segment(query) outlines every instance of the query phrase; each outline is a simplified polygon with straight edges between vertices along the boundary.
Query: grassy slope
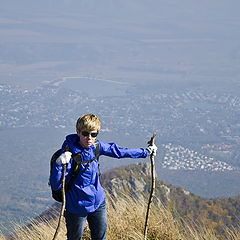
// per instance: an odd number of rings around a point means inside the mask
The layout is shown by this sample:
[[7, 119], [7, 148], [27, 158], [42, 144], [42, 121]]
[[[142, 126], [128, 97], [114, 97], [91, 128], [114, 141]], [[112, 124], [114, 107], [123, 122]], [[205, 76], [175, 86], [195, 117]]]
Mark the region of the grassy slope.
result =
[[[232, 227], [231, 225], [227, 226], [221, 222], [221, 232], [216, 233], [216, 228], [208, 218], [207, 226], [201, 219], [197, 219], [193, 206], [198, 202], [199, 208], [195, 210], [202, 217], [201, 212], [211, 214], [212, 209], [217, 209], [217, 212], [221, 212], [218, 204], [213, 207], [212, 203], [219, 204], [220, 199], [210, 203], [209, 200], [205, 200], [193, 195], [184, 193], [182, 189], [172, 187], [171, 193], [168, 197], [164, 191], [168, 186], [163, 187], [163, 183], [157, 180], [157, 186], [156, 193], [152, 206], [149, 220], [148, 239], [171, 240], [190, 240], [194, 239], [199, 240], [215, 240], [219, 239], [223, 240], [235, 240], [240, 239], [240, 230], [239, 226]], [[147, 206], [149, 185], [148, 170], [147, 166], [138, 164], [126, 168], [122, 168], [108, 172], [102, 180], [103, 184], [107, 190], [108, 214], [108, 240], [132, 239], [131, 240], [143, 239], [143, 234], [145, 219], [145, 215]], [[18, 229], [13, 239], [23, 240], [30, 239], [40, 239], [48, 240], [52, 239], [56, 226], [57, 222], [54, 216], [58, 210], [54, 209], [52, 215], [47, 212], [35, 223], [26, 227]], [[65, 239], [66, 228], [63, 223], [59, 239]], [[84, 239], [89, 239], [89, 230], [86, 228]], [[185, 203], [185, 211], [180, 212], [176, 207], [184, 208]], [[209, 207], [206, 212], [202, 211], [201, 205], [204, 208]], [[224, 207], [226, 208], [227, 201], [224, 201]], [[1, 240], [5, 239], [2, 235]], [[190, 215], [193, 214], [194, 218]]]

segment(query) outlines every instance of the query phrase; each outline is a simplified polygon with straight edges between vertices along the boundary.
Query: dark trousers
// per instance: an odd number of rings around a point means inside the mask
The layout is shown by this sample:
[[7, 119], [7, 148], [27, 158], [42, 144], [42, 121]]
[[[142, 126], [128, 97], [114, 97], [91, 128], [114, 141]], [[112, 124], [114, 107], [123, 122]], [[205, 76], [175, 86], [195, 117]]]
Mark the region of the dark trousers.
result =
[[65, 216], [67, 231], [67, 240], [80, 240], [82, 236], [84, 228], [84, 225], [86, 221], [88, 222], [91, 234], [91, 239], [94, 240], [105, 240], [106, 238], [107, 220], [106, 209], [106, 205], [105, 201], [104, 201], [95, 212], [89, 213], [88, 215], [74, 214], [67, 211], [65, 212]]

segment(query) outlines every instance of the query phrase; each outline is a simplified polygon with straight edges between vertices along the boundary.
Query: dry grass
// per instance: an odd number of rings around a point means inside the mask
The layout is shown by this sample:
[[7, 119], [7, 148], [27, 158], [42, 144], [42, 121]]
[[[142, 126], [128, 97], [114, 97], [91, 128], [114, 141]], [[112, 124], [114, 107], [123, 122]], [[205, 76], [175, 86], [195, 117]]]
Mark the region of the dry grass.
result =
[[[107, 200], [108, 206], [108, 227], [107, 240], [143, 240], [144, 238], [143, 234], [147, 202], [139, 200], [134, 200], [126, 195], [122, 195], [120, 200], [113, 199], [108, 196]], [[174, 219], [170, 211], [163, 206], [159, 201], [158, 203], [152, 206], [149, 219], [148, 240], [219, 240], [220, 238], [216, 236], [212, 230], [195, 223], [187, 223], [181, 219]], [[12, 239], [23, 240], [51, 240], [54, 234], [57, 223], [56, 221], [50, 221], [48, 222], [44, 222], [37, 224], [30, 228], [19, 228], [16, 232], [16, 236]], [[240, 228], [226, 228], [224, 240], [235, 240], [240, 239]], [[64, 222], [63, 221], [61, 230], [58, 240], [66, 240], [66, 231]], [[84, 240], [89, 240], [89, 230], [87, 227], [83, 239]], [[0, 236], [0, 240], [7, 240], [2, 236]]]

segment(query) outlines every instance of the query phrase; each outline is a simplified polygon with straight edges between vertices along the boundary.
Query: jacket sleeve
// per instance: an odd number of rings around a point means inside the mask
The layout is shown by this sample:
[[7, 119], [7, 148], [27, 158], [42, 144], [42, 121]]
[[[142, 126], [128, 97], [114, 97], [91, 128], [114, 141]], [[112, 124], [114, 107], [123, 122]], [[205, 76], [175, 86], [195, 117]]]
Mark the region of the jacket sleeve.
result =
[[[62, 169], [63, 169], [62, 165], [56, 163], [54, 164], [53, 164], [50, 175], [50, 185], [52, 189], [56, 191], [60, 189], [62, 186], [62, 181], [61, 183], [62, 177]], [[66, 166], [66, 172], [65, 179], [66, 183], [68, 183], [70, 179], [70, 175], [72, 163], [73, 159], [71, 158], [69, 163]]]
[[51, 169], [50, 178], [50, 184], [52, 189], [56, 191], [60, 189], [62, 186], [61, 182], [62, 174], [62, 165], [59, 165], [55, 163], [55, 165], [54, 163]]
[[115, 158], [145, 158], [148, 156], [148, 152], [146, 149], [142, 148], [124, 148], [119, 146], [115, 143], [107, 143], [99, 141], [100, 147], [100, 155], [103, 155]]
[[[56, 163], [54, 163], [51, 169], [50, 175], [50, 179], [49, 180], [51, 188], [56, 191], [60, 189], [62, 186], [61, 179], [62, 181], [62, 165], [60, 165]], [[67, 164], [66, 169], [66, 182], [68, 182], [69, 174], [71, 167], [72, 162], [72, 158], [71, 158], [69, 163]], [[62, 150], [62, 154], [65, 151], [67, 143], [68, 142], [64, 141], [61, 148]]]

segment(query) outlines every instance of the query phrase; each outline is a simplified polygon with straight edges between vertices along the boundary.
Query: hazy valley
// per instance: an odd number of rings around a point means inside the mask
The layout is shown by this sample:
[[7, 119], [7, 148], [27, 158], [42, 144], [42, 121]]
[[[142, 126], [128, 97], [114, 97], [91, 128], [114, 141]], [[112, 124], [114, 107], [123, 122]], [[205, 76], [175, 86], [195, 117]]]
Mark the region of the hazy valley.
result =
[[[76, 119], [85, 112], [93, 112], [98, 114], [102, 120], [102, 131], [99, 138], [105, 141], [116, 141], [120, 146], [145, 147], [152, 133], [156, 131], [159, 150], [157, 158], [157, 172], [160, 179], [176, 186], [180, 186], [200, 196], [209, 198], [239, 196], [239, 181], [240, 175], [239, 166], [239, 124], [238, 119], [240, 108], [240, 102], [239, 97], [230, 91], [223, 95], [221, 91], [209, 92], [203, 88], [181, 89], [176, 90], [160, 87], [148, 93], [136, 87], [123, 92], [122, 96], [92, 96], [78, 90], [69, 89], [49, 85], [33, 90], [27, 90], [5, 85], [1, 85], [1, 157], [5, 163], [0, 171], [2, 176], [1, 183], [1, 203], [2, 221], [10, 222], [14, 219], [18, 221], [37, 215], [53, 202], [50, 195], [50, 190], [47, 185], [49, 172], [49, 160], [52, 153], [60, 147], [66, 135], [75, 131], [74, 127]], [[116, 160], [103, 157], [101, 161], [101, 168], [103, 172], [111, 168], [136, 162], [132, 159]], [[116, 84], [112, 83], [108, 85], [109, 93]]]
[[[44, 0], [36, 2], [30, 0], [16, 1], [4, 1], [1, 5], [0, 30], [0, 144], [1, 157], [0, 180], [1, 231], [8, 232], [11, 228], [13, 222], [24, 223], [32, 217], [36, 217], [53, 203], [48, 185], [49, 161], [51, 154], [60, 147], [66, 135], [75, 131], [75, 121], [82, 113], [93, 112], [102, 118], [102, 130], [99, 136], [103, 141], [113, 141], [122, 146], [135, 147], [145, 147], [153, 132], [157, 134], [156, 142], [159, 148], [156, 160], [158, 177], [163, 181], [207, 199], [213, 198], [234, 197], [240, 194], [239, 182], [240, 178], [240, 121], [239, 70], [240, 48], [239, 43], [240, 33], [239, 2], [235, 0], [229, 2], [209, 1], [194, 2], [190, 0], [168, 2], [161, 0], [144, 1], [138, 0], [117, 2], [109, 0], [100, 1], [68, 0]], [[101, 168], [103, 172], [116, 167], [137, 162], [129, 159], [119, 161], [103, 157], [101, 161]], [[149, 160], [138, 160], [143, 163]]]

